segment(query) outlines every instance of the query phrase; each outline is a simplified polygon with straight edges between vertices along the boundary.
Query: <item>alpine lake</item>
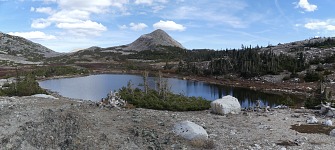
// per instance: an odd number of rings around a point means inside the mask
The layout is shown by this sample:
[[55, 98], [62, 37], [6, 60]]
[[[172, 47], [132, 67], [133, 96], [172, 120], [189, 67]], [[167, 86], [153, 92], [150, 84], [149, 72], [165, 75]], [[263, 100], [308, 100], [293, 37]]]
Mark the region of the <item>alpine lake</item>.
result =
[[[105, 98], [110, 91], [117, 91], [123, 87], [127, 86], [128, 82], [130, 81], [133, 88], [139, 88], [143, 90], [143, 76], [138, 75], [122, 74], [101, 74], [97, 75], [93, 75], [81, 77], [67, 78], [45, 80], [38, 83], [43, 88], [55, 92], [64, 97], [78, 99], [95, 101], [99, 101], [103, 98]], [[182, 94], [189, 97], [193, 96], [198, 97], [202, 97], [210, 101], [215, 100], [227, 95], [231, 95], [237, 98], [241, 104], [242, 108], [254, 106], [257, 100], [261, 100], [261, 106], [276, 106], [282, 104], [286, 97], [281, 96], [273, 94], [264, 93], [257, 91], [252, 90], [245, 88], [239, 88], [207, 83], [198, 81], [177, 79], [178, 78], [163, 78], [163, 80], [167, 80], [168, 86], [171, 92], [178, 94]], [[157, 77], [148, 77], [148, 82], [149, 88], [154, 89], [158, 88], [156, 87]]]

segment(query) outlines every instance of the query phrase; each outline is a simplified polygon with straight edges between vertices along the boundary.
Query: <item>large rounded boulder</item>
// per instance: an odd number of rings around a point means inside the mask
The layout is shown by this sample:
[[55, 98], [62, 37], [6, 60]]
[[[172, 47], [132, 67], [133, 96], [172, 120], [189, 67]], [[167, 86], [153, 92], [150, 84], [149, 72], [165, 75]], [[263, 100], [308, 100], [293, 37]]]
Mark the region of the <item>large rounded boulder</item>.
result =
[[238, 114], [241, 110], [241, 106], [237, 98], [236, 98], [232, 96], [228, 95], [216, 100], [211, 102], [211, 109], [212, 113], [221, 115], [232, 114]]
[[183, 121], [175, 124], [174, 127], [173, 132], [178, 135], [188, 140], [199, 139], [206, 139], [208, 138], [208, 134], [205, 129], [201, 126], [194, 123], [190, 121]]

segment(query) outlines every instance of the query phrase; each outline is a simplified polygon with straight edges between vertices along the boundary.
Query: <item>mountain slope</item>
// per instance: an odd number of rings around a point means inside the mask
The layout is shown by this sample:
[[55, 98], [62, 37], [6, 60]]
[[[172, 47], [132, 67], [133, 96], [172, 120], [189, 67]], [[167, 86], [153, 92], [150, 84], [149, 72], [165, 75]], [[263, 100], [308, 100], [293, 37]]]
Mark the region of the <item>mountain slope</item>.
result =
[[28, 59], [29, 60], [38, 61], [43, 58], [56, 56], [60, 54], [40, 44], [36, 43], [33, 42], [24, 38], [3, 33], [0, 32], [0, 53], [8, 55], [17, 56], [23, 57]]
[[335, 37], [328, 37], [326, 38], [314, 38], [298, 41], [283, 44], [279, 44], [275, 46], [270, 46], [264, 47], [260, 49], [260, 52], [271, 51], [275, 54], [278, 55], [282, 54], [291, 56], [295, 57], [299, 56], [301, 52], [307, 60], [309, 60], [317, 58], [324, 58], [331, 55], [335, 54]]
[[184, 48], [180, 43], [175, 40], [164, 31], [160, 29], [158, 29], [148, 34], [143, 35], [141, 36], [136, 40], [130, 44], [129, 44], [122, 50], [144, 51], [142, 50], [153, 50], [159, 47], [160, 46], [165, 46], [178, 47], [184, 49]]

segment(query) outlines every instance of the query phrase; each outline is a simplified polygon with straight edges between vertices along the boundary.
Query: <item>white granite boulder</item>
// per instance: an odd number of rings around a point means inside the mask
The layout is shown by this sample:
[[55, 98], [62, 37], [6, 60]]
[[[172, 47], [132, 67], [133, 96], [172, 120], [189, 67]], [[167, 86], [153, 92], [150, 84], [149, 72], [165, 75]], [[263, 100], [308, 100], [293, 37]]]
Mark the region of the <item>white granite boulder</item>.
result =
[[184, 138], [188, 140], [197, 139], [207, 139], [208, 137], [208, 135], [206, 131], [203, 127], [196, 124], [190, 121], [183, 121], [175, 124], [174, 127], [173, 132], [178, 135], [183, 137]]
[[228, 95], [221, 98], [216, 100], [211, 102], [211, 109], [212, 113], [223, 115], [230, 114], [238, 114], [241, 110], [241, 106], [237, 98], [236, 98], [232, 96]]
[[317, 124], [318, 122], [318, 120], [314, 117], [316, 116], [310, 116], [306, 121], [307, 124]]
[[324, 125], [328, 126], [332, 126], [332, 121], [329, 119], [327, 119], [324, 123]]

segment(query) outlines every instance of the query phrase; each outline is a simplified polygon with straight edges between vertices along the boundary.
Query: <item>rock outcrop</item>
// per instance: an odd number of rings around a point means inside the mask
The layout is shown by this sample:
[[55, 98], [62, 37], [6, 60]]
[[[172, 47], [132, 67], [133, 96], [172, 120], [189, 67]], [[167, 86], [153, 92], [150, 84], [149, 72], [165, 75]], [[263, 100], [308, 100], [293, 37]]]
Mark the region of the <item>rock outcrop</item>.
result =
[[51, 57], [60, 55], [60, 53], [58, 53], [40, 44], [36, 43], [33, 42], [24, 38], [7, 34], [3, 33], [0, 32], [0, 53], [3, 54], [17, 56], [21, 56], [23, 57], [32, 59], [40, 57]]
[[155, 50], [157, 47], [162, 46], [178, 47], [184, 49], [184, 48], [180, 43], [175, 40], [164, 31], [160, 29], [158, 29], [148, 34], [143, 35], [133, 42], [125, 47], [124, 50], [142, 51], [145, 50]]
[[212, 113], [223, 115], [230, 114], [238, 114], [241, 110], [241, 106], [237, 98], [236, 98], [232, 96], [228, 95], [216, 100], [211, 102], [211, 109]]

